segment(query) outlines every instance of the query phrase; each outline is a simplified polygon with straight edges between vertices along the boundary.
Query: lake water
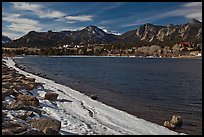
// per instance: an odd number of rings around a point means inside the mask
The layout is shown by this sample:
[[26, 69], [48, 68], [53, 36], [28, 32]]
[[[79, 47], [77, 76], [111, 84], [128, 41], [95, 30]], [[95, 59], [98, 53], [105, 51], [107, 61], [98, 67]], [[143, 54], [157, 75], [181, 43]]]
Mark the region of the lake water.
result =
[[165, 120], [171, 120], [172, 115], [177, 114], [182, 116], [183, 120], [183, 126], [175, 130], [178, 132], [183, 132], [189, 134], [202, 135], [202, 59], [197, 59], [159, 58], [139, 58], [117, 57], [54, 57], [26, 56], [23, 58], [17, 58], [15, 61], [26, 68], [26, 70], [33, 73], [38, 72], [45, 74], [47, 78], [52, 79], [57, 82], [68, 86], [88, 95], [97, 94], [98, 98], [97, 100], [121, 110], [125, 111], [138, 117], [158, 124], [162, 126]]

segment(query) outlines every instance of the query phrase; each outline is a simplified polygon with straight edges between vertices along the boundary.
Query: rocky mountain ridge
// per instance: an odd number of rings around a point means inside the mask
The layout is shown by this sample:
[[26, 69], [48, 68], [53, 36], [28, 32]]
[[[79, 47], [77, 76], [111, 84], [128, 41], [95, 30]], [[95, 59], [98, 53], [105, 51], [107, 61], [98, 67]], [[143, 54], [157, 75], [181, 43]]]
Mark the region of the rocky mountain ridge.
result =
[[47, 32], [40, 32], [32, 31], [20, 38], [11, 42], [12, 43], [4, 44], [13, 47], [35, 47], [39, 48], [44, 47], [57, 47], [65, 45], [69, 45], [74, 47], [76, 45], [100, 44], [111, 44], [115, 43], [126, 44], [133, 44], [137, 45], [138, 43], [142, 43], [147, 45], [158, 44], [173, 43], [173, 44], [181, 42], [202, 43], [202, 23], [197, 20], [193, 19], [192, 21], [186, 24], [176, 25], [171, 24], [166, 26], [157, 26], [149, 23], [145, 24], [134, 30], [131, 30], [122, 34], [123, 35], [118, 35], [110, 34], [105, 32], [101, 29], [96, 26], [89, 26], [81, 30], [75, 31], [67, 31], [53, 32], [50, 30]]
[[137, 29], [129, 31], [125, 33], [121, 36], [123, 41], [130, 41], [133, 43], [135, 43], [139, 41], [150, 42], [154, 43], [165, 42], [175, 41], [176, 42], [181, 42], [186, 41], [190, 42], [197, 41], [202, 41], [202, 23], [197, 20], [193, 19], [192, 21], [186, 24], [178, 25], [168, 24], [170, 25], [164, 26], [157, 26], [148, 23], [142, 26]]

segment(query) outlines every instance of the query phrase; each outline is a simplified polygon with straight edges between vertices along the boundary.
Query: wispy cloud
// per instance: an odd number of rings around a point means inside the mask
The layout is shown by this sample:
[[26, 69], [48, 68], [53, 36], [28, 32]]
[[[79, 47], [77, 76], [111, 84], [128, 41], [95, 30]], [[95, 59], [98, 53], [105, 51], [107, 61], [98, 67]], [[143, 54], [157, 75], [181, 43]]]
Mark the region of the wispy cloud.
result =
[[171, 16], [182, 16], [186, 18], [192, 19], [194, 18], [200, 20], [198, 21], [202, 21], [202, 2], [191, 2], [183, 5], [178, 9], [168, 12], [162, 14], [160, 15], [168, 16], [166, 17]]
[[8, 24], [8, 29], [14, 31], [21, 32], [25, 32], [33, 30], [40, 30], [41, 28], [41, 26], [38, 21], [31, 19], [20, 17], [20, 14], [6, 14], [6, 16], [2, 17], [2, 20], [7, 22], [11, 24], [9, 26]]
[[30, 11], [34, 14], [38, 16], [40, 18], [60, 18], [66, 15], [66, 13], [60, 11], [54, 10], [52, 10], [42, 5], [25, 2], [14, 2], [12, 3], [14, 8], [17, 10], [25, 10]]
[[[74, 16], [70, 16], [66, 15], [69, 13], [60, 12], [62, 11], [52, 10], [42, 5], [25, 2], [14, 2], [12, 3], [15, 9], [20, 10], [25, 10], [30, 11], [34, 14], [38, 16], [40, 18], [47, 18], [56, 19], [56, 21], [64, 21], [64, 18], [70, 21], [87, 21], [91, 21], [93, 17], [89, 15], [82, 15]], [[69, 21], [68, 23], [70, 23]], [[74, 22], [70, 22], [72, 23]]]
[[202, 2], [190, 2], [192, 3], [188, 3], [183, 5], [185, 9], [182, 14], [187, 18], [194, 18], [200, 20], [198, 21], [202, 21]]
[[101, 11], [104, 11], [110, 10], [121, 7], [123, 5], [127, 3], [125, 2], [115, 2], [109, 6], [105, 8], [103, 8], [105, 9]]
[[15, 31], [18, 32], [25, 32], [26, 33], [33, 30], [38, 31], [40, 30], [40, 28], [29, 24], [18, 24], [12, 23], [12, 24], [8, 26], [9, 30]]
[[93, 16], [87, 15], [82, 15], [78, 16], [68, 16], [64, 17], [68, 20], [73, 21], [92, 21]]
[[2, 31], [2, 34], [6, 36], [10, 36], [8, 37], [11, 38], [13, 40], [18, 38], [24, 34], [22, 33], [17, 33], [5, 31]]
[[41, 18], [61, 18], [65, 16], [66, 14], [62, 12], [58, 11], [36, 11], [36, 14]]
[[191, 2], [183, 5], [185, 6], [183, 7], [191, 7], [189, 8], [193, 7], [197, 7], [202, 8], [202, 2]]
[[36, 4], [32, 4], [27, 2], [13, 2], [10, 4], [13, 4], [13, 7], [18, 10], [23, 10], [34, 11], [41, 10], [44, 6]]
[[2, 32], [9, 34], [10, 37], [16, 38], [22, 35], [23, 34], [28, 33], [26, 32], [34, 30], [38, 31], [41, 30], [42, 26], [37, 20], [30, 19], [21, 17], [21, 15], [19, 14], [6, 14], [6, 12], [2, 18], [2, 20], [9, 23], [7, 26], [6, 24], [7, 30]]
[[173, 9], [175, 10], [160, 13], [152, 15], [153, 14], [146, 15], [148, 16], [141, 18], [143, 19], [136, 20], [135, 22], [129, 23], [122, 25], [120, 26], [123, 27], [136, 26], [141, 25], [146, 23], [155, 21], [161, 19], [171, 17], [179, 16], [191, 19], [195, 18], [196, 19], [200, 21], [202, 21], [202, 3], [200, 2], [189, 2], [191, 3], [183, 4], [180, 8], [176, 9]]
[[18, 24], [29, 24], [35, 26], [39, 25], [38, 21], [31, 19], [19, 17], [22, 15], [18, 14], [6, 14], [6, 16], [2, 17], [2, 20], [8, 22]]

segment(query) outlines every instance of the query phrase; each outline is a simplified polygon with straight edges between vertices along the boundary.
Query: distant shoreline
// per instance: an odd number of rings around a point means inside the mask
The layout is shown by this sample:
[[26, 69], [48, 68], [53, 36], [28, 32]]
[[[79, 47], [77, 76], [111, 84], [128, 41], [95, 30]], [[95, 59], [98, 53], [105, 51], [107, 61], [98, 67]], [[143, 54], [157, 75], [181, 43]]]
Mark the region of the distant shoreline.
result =
[[38, 56], [53, 57], [94, 57], [101, 58], [99, 57], [103, 58], [107, 58], [105, 57], [110, 58], [117, 58], [115, 57], [124, 58], [148, 58], [146, 59], [150, 58], [153, 59], [151, 58], [160, 59], [172, 59], [170, 58], [179, 59], [202, 59], [202, 56], [186, 56], [170, 57], [162, 57], [146, 56], [101, 56], [85, 55], [17, 55], [16, 57], [32, 56]]

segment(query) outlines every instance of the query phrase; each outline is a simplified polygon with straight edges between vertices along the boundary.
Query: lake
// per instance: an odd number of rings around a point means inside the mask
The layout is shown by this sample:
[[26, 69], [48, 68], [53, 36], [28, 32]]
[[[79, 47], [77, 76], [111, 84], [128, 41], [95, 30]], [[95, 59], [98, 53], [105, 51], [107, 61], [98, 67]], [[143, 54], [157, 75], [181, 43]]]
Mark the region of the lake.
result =
[[183, 126], [174, 131], [181, 132], [193, 135], [193, 134], [200, 135], [202, 134], [202, 59], [160, 58], [147, 58], [125, 57], [81, 57], [65, 56], [61, 57], [51, 56], [26, 56], [23, 58], [16, 58], [15, 61], [22, 66], [26, 68], [26, 71], [34, 73], [39, 72], [46, 74], [46, 78], [52, 79], [58, 83], [66, 85], [88, 95], [96, 94], [99, 98], [97, 100], [121, 110], [125, 111], [138, 117], [158, 124], [162, 126], [165, 120], [171, 120], [172, 115], [177, 114], [182, 116], [183, 120]]

